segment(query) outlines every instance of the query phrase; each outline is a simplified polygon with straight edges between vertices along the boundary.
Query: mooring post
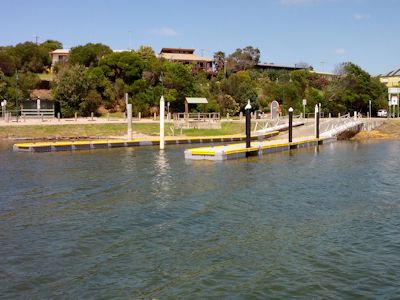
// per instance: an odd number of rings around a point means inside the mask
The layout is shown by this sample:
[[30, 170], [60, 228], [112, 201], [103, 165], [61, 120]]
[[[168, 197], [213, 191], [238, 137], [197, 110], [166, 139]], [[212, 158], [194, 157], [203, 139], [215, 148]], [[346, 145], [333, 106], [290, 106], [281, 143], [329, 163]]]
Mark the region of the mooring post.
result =
[[[246, 124], [246, 148], [250, 148], [251, 146], [251, 109], [252, 107], [250, 103], [250, 100], [248, 100], [248, 103], [245, 108]], [[246, 152], [246, 156], [248, 156], [248, 152]]]
[[289, 143], [292, 143], [293, 137], [293, 109], [291, 106], [288, 111], [289, 113]]
[[165, 107], [165, 101], [163, 96], [161, 96], [160, 101], [160, 150], [163, 150], [164, 148], [165, 143], [164, 138], [164, 131]]
[[320, 135], [319, 129], [319, 125], [320, 121], [319, 116], [319, 107], [316, 103], [315, 108], [315, 130], [316, 138], [319, 139], [319, 133]]
[[127, 138], [128, 140], [132, 140], [132, 104], [127, 104], [127, 119], [128, 127]]

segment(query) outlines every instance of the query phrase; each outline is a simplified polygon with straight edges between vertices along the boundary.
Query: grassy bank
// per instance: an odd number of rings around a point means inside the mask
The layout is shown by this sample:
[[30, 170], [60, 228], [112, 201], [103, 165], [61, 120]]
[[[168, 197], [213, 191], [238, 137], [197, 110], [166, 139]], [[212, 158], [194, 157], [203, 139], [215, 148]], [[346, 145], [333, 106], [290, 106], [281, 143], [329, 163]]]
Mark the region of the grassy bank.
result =
[[[107, 137], [116, 137], [125, 135], [127, 131], [127, 124], [68, 124], [66, 125], [43, 125], [21, 126], [8, 126], [0, 127], [0, 139], [63, 139]], [[219, 135], [244, 134], [244, 124], [228, 123], [223, 123], [221, 129], [193, 129], [183, 130], [183, 135], [190, 136], [212, 136]], [[133, 124], [133, 130], [135, 134], [154, 136], [159, 135], [159, 124], [144, 124]], [[166, 126], [165, 135], [172, 135], [172, 133], [168, 126]], [[181, 130], [175, 130], [175, 135], [179, 135]]]

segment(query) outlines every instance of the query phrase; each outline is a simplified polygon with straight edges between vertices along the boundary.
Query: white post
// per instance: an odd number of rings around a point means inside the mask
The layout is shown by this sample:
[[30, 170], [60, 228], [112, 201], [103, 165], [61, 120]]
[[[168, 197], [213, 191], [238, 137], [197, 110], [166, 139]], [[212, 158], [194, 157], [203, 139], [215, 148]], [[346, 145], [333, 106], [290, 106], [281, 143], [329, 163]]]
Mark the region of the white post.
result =
[[372, 116], [371, 104], [372, 104], [370, 99], [369, 101], [369, 118], [373, 117]]
[[160, 101], [160, 150], [163, 150], [164, 148], [164, 143], [165, 145], [164, 138], [164, 124], [165, 106], [165, 101], [163, 96], [161, 96]]
[[354, 111], [354, 119], [356, 122], [357, 118], [357, 113], [358, 112]]
[[318, 134], [318, 129], [317, 129], [319, 125], [320, 124], [317, 124], [319, 120], [317, 120], [318, 118], [319, 110], [319, 106], [317, 103], [315, 106], [314, 116], [315, 114], [314, 119], [315, 117], [315, 136], [319, 135]]
[[40, 113], [41, 105], [39, 97], [37, 100], [37, 112], [38, 118], [40, 115]]
[[125, 104], [127, 108], [128, 105], [128, 93], [125, 93]]
[[127, 116], [128, 130], [127, 139], [130, 140], [132, 140], [132, 104], [128, 104], [127, 106], [127, 110], [128, 118]]

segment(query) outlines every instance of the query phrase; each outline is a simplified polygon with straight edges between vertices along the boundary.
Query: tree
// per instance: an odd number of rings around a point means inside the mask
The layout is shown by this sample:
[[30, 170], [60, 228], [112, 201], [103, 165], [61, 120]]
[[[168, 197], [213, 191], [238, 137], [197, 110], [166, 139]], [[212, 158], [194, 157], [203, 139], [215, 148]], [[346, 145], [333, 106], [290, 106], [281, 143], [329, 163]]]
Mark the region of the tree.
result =
[[218, 98], [218, 104], [220, 105], [221, 111], [222, 114], [225, 115], [228, 113], [231, 115], [233, 115], [237, 114], [240, 110], [240, 105], [234, 100], [232, 96], [225, 94], [227, 95], [220, 95]]
[[252, 68], [257, 64], [259, 63], [260, 55], [260, 50], [257, 48], [253, 48], [252, 46], [248, 46], [244, 48], [243, 49], [237, 48], [235, 52], [228, 56], [228, 68], [235, 72], [242, 70], [247, 70]]
[[58, 41], [54, 40], [47, 40], [40, 44], [40, 47], [44, 48], [47, 52], [50, 52], [58, 49], [62, 49], [63, 47], [62, 43]]
[[171, 102], [171, 108], [179, 111], [183, 111], [184, 107], [184, 101], [185, 97], [199, 96], [199, 92], [196, 85], [195, 78], [192, 73], [192, 67], [189, 65], [185, 65], [164, 61], [164, 72], [163, 83], [165, 91], [165, 100]]
[[30, 42], [21, 43], [17, 44], [14, 48], [10, 49], [11, 53], [16, 57], [16, 66], [18, 70], [29, 71], [35, 73], [41, 73], [45, 70], [48, 65], [49, 59], [49, 55], [46, 49], [39, 46], [34, 43]]
[[9, 47], [4, 47], [0, 49], [0, 69], [4, 74], [8, 76], [12, 75], [15, 71], [17, 67], [17, 58], [10, 53]]
[[131, 51], [125, 51], [123, 52], [117, 52], [109, 54], [103, 57], [100, 62], [99, 65], [103, 72], [106, 77], [113, 82], [114, 82], [119, 78], [123, 80], [128, 85], [141, 78], [144, 64], [137, 52]]
[[248, 101], [251, 100], [253, 108], [255, 109], [258, 107], [256, 103], [258, 96], [255, 83], [251, 78], [247, 71], [240, 71], [230, 76], [228, 79], [227, 79], [222, 82], [221, 89], [223, 93], [232, 96], [235, 101], [239, 104], [241, 109], [244, 109]]
[[144, 60], [150, 60], [156, 58], [156, 56], [154, 50], [149, 46], [141, 45], [143, 46], [140, 46], [137, 52], [140, 57]]
[[377, 107], [376, 103], [382, 103], [386, 97], [386, 87], [376, 79], [371, 77], [369, 74], [358, 66], [350, 62], [340, 64], [336, 71], [339, 74], [338, 79], [333, 82], [332, 87], [327, 94], [329, 103], [335, 102], [334, 103], [333, 107], [340, 103], [342, 107], [345, 107], [347, 111], [367, 112], [369, 101], [371, 100], [375, 109]]
[[69, 60], [71, 64], [80, 64], [88, 67], [93, 66], [91, 67], [97, 66], [102, 57], [113, 52], [110, 47], [106, 45], [99, 43], [94, 44], [89, 42], [88, 44], [71, 48]]
[[224, 52], [220, 51], [216, 52], [215, 52], [213, 57], [214, 59], [215, 67], [217, 72], [219, 72], [224, 71], [225, 65], [226, 56]]
[[53, 90], [54, 99], [59, 101], [61, 105], [61, 111], [64, 117], [72, 117], [75, 112], [80, 112], [84, 116], [89, 116], [87, 108], [93, 108], [92, 103], [94, 98], [96, 102], [98, 98], [94, 97], [92, 93], [88, 98], [89, 91], [93, 90], [93, 83], [88, 74], [87, 68], [81, 65], [73, 65], [68, 68], [61, 70], [57, 77], [55, 82], [56, 86]]

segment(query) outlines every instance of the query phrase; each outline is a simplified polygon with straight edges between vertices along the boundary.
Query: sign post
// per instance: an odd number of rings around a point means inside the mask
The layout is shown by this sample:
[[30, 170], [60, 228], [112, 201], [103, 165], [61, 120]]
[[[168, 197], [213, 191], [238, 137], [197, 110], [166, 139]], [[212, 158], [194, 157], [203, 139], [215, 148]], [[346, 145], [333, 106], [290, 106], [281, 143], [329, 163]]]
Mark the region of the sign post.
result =
[[[389, 89], [388, 87], [388, 92], [390, 115], [392, 118], [392, 113], [394, 117], [396, 113], [395, 110], [395, 106], [397, 106], [397, 117], [399, 117], [400, 115], [400, 108], [399, 104], [400, 88], [396, 87], [390, 87]], [[392, 108], [393, 105], [393, 110]]]

